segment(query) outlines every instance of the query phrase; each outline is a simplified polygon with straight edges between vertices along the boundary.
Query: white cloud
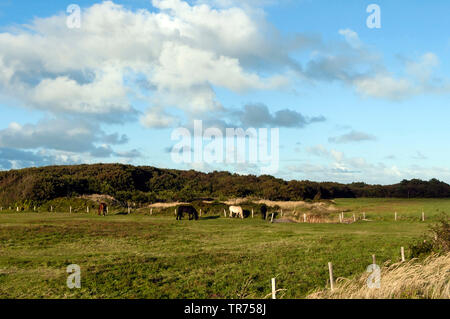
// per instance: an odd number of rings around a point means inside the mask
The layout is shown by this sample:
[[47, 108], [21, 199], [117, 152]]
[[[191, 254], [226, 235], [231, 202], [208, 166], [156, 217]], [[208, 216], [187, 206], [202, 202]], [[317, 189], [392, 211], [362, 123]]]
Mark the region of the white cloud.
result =
[[54, 119], [40, 121], [36, 124], [27, 124], [23, 125], [13, 122], [5, 129], [0, 130], [0, 148], [15, 148], [29, 150], [34, 150], [39, 149], [46, 150], [50, 150], [75, 154], [80, 153], [89, 154], [95, 157], [108, 157], [115, 154], [110, 145], [119, 145], [127, 143], [128, 139], [126, 135], [112, 134], [107, 134], [99, 127], [93, 123], [82, 121], [77, 121], [73, 119], [56, 118]]
[[390, 75], [378, 74], [372, 77], [368, 77], [357, 79], [354, 83], [358, 92], [363, 95], [372, 97], [379, 98], [394, 100], [401, 100], [409, 97], [418, 93], [418, 88], [414, 87], [411, 82], [404, 78], [395, 78]]
[[337, 144], [348, 143], [357, 142], [375, 140], [376, 138], [375, 136], [366, 133], [353, 130], [348, 133], [338, 136], [329, 138], [328, 141], [332, 143], [339, 143]]
[[353, 83], [356, 87], [357, 91], [364, 96], [394, 100], [403, 100], [420, 94], [435, 93], [450, 93], [450, 83], [446, 82], [441, 79], [437, 81], [433, 78], [434, 69], [439, 65], [439, 59], [434, 53], [428, 52], [423, 55], [416, 61], [407, 61], [404, 68], [404, 75], [400, 76], [396, 76], [386, 71], [378, 72], [373, 75], [368, 75], [361, 77], [355, 79]]
[[350, 29], [341, 29], [340, 31], [339, 29], [339, 34], [344, 36], [346, 40], [352, 47], [359, 48], [363, 45], [362, 44], [357, 33], [354, 31]]
[[131, 11], [109, 1], [93, 5], [82, 12], [82, 29], [66, 29], [64, 15], [36, 19], [32, 24], [13, 33], [0, 33], [0, 94], [20, 101], [22, 105], [56, 113], [107, 114], [123, 114], [134, 111], [129, 97], [142, 95], [133, 79], [143, 77], [154, 92], [147, 98], [149, 105], [174, 106], [187, 112], [196, 113], [221, 109], [221, 105], [217, 100], [213, 87], [217, 86], [236, 92], [244, 92], [249, 90], [276, 89], [288, 84], [288, 78], [282, 73], [263, 77], [245, 67], [241, 61], [257, 58], [270, 60], [275, 56], [281, 59], [263, 31], [270, 28], [261, 12], [250, 12], [238, 7], [214, 9], [207, 5], [193, 5], [177, 0], [154, 0], [153, 4], [160, 12], [153, 13], [146, 10]]

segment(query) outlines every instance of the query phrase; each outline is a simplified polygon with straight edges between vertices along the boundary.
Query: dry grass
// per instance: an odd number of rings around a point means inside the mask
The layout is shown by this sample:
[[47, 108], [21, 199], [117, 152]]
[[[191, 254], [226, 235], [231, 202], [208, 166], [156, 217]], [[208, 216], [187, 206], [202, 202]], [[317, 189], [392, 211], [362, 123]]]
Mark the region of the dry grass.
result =
[[[304, 214], [306, 214], [306, 223], [340, 223], [339, 216], [335, 214], [341, 211], [335, 206], [334, 201], [307, 202], [305, 201], [275, 201], [259, 199], [259, 200], [248, 198], [235, 198], [227, 201], [223, 201], [224, 204], [229, 205], [239, 205], [246, 202], [252, 202], [256, 204], [264, 204], [269, 207], [283, 210], [284, 222], [289, 222], [304, 223]], [[342, 223], [352, 223], [354, 222], [353, 218], [345, 218]]]
[[178, 202], [171, 202], [169, 203], [155, 203], [148, 206], [148, 207], [155, 208], [163, 208], [175, 207], [179, 205], [186, 205], [190, 203]]
[[432, 255], [420, 262], [415, 259], [406, 262], [389, 265], [385, 265], [381, 270], [381, 283], [380, 288], [368, 288], [367, 284], [367, 280], [370, 273], [365, 273], [358, 278], [351, 280], [343, 278], [337, 278], [334, 291], [328, 290], [316, 291], [308, 296], [309, 299], [450, 299], [450, 253], [442, 256]]

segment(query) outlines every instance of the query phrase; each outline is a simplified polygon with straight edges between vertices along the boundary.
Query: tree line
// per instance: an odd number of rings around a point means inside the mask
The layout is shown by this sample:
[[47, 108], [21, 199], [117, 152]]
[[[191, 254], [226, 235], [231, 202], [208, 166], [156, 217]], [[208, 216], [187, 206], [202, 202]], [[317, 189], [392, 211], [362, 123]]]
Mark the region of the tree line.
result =
[[117, 164], [95, 164], [91, 165], [53, 166], [5, 171], [0, 172], [0, 201], [3, 206], [27, 202], [39, 204], [55, 198], [94, 194], [110, 195], [123, 202], [130, 201], [140, 203], [179, 201], [191, 201], [203, 198], [212, 198], [222, 200], [234, 197], [254, 197], [272, 200], [310, 200], [364, 197], [435, 198], [450, 197], [450, 185], [436, 179], [425, 181], [417, 179], [405, 180], [393, 185], [371, 185], [364, 183], [343, 184], [334, 182], [288, 181], [270, 176], [241, 175], [217, 171], [206, 173], [189, 170], [162, 169], [148, 166], [136, 166]]

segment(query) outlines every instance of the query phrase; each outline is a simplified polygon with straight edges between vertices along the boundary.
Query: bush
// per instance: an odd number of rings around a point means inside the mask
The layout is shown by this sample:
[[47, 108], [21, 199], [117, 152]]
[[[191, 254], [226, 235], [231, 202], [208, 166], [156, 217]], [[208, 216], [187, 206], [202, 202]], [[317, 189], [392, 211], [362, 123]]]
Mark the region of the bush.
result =
[[449, 216], [444, 213], [438, 218], [438, 222], [430, 226], [430, 234], [426, 236], [418, 242], [410, 245], [411, 255], [412, 258], [418, 258], [435, 253], [441, 254], [442, 253], [448, 253], [450, 250], [450, 229]]

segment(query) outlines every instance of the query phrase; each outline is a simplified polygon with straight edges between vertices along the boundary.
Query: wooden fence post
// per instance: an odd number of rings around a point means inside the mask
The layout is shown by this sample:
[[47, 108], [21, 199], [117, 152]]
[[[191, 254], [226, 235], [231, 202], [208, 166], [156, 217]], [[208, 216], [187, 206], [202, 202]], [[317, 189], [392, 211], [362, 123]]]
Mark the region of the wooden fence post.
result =
[[342, 213], [339, 214], [339, 220], [341, 224], [343, 221], [342, 217]]
[[150, 212], [150, 214], [151, 216], [153, 211], [151, 207]]
[[363, 219], [366, 219], [366, 216], [364, 211], [363, 214]]
[[283, 217], [283, 210], [281, 208], [281, 217]]
[[373, 264], [376, 264], [376, 258], [374, 253], [372, 256]]
[[272, 213], [271, 218], [271, 223], [273, 223], [274, 213]]
[[305, 212], [303, 216], [304, 218], [304, 223], [308, 222], [307, 221], [306, 214]]
[[405, 262], [405, 258], [404, 247], [401, 247], [401, 256], [402, 262]]
[[355, 223], [356, 221], [356, 217], [354, 213], [353, 214], [353, 219]]
[[72, 213], [72, 206], [70, 206], [70, 213]]
[[199, 213], [201, 218], [202, 214], [202, 210], [200, 208], [200, 212]]
[[272, 278], [271, 283], [272, 281], [272, 299], [276, 299], [276, 285], [275, 278]]
[[333, 267], [331, 262], [328, 263], [329, 272], [330, 282], [330, 286], [331, 290], [334, 290], [334, 284], [333, 271]]
[[254, 210], [252, 208], [252, 220], [254, 217]]
[[425, 214], [423, 210], [422, 213], [422, 221], [425, 221]]
[[224, 217], [226, 218], [227, 217], [225, 209], [223, 210], [224, 212]]
[[51, 206], [51, 212], [53, 212], [53, 206]]
[[16, 211], [19, 212], [19, 207], [18, 208], [17, 206]]
[[397, 221], [397, 212], [395, 212], [395, 221]]
[[87, 206], [87, 213], [89, 213], [89, 206]]

